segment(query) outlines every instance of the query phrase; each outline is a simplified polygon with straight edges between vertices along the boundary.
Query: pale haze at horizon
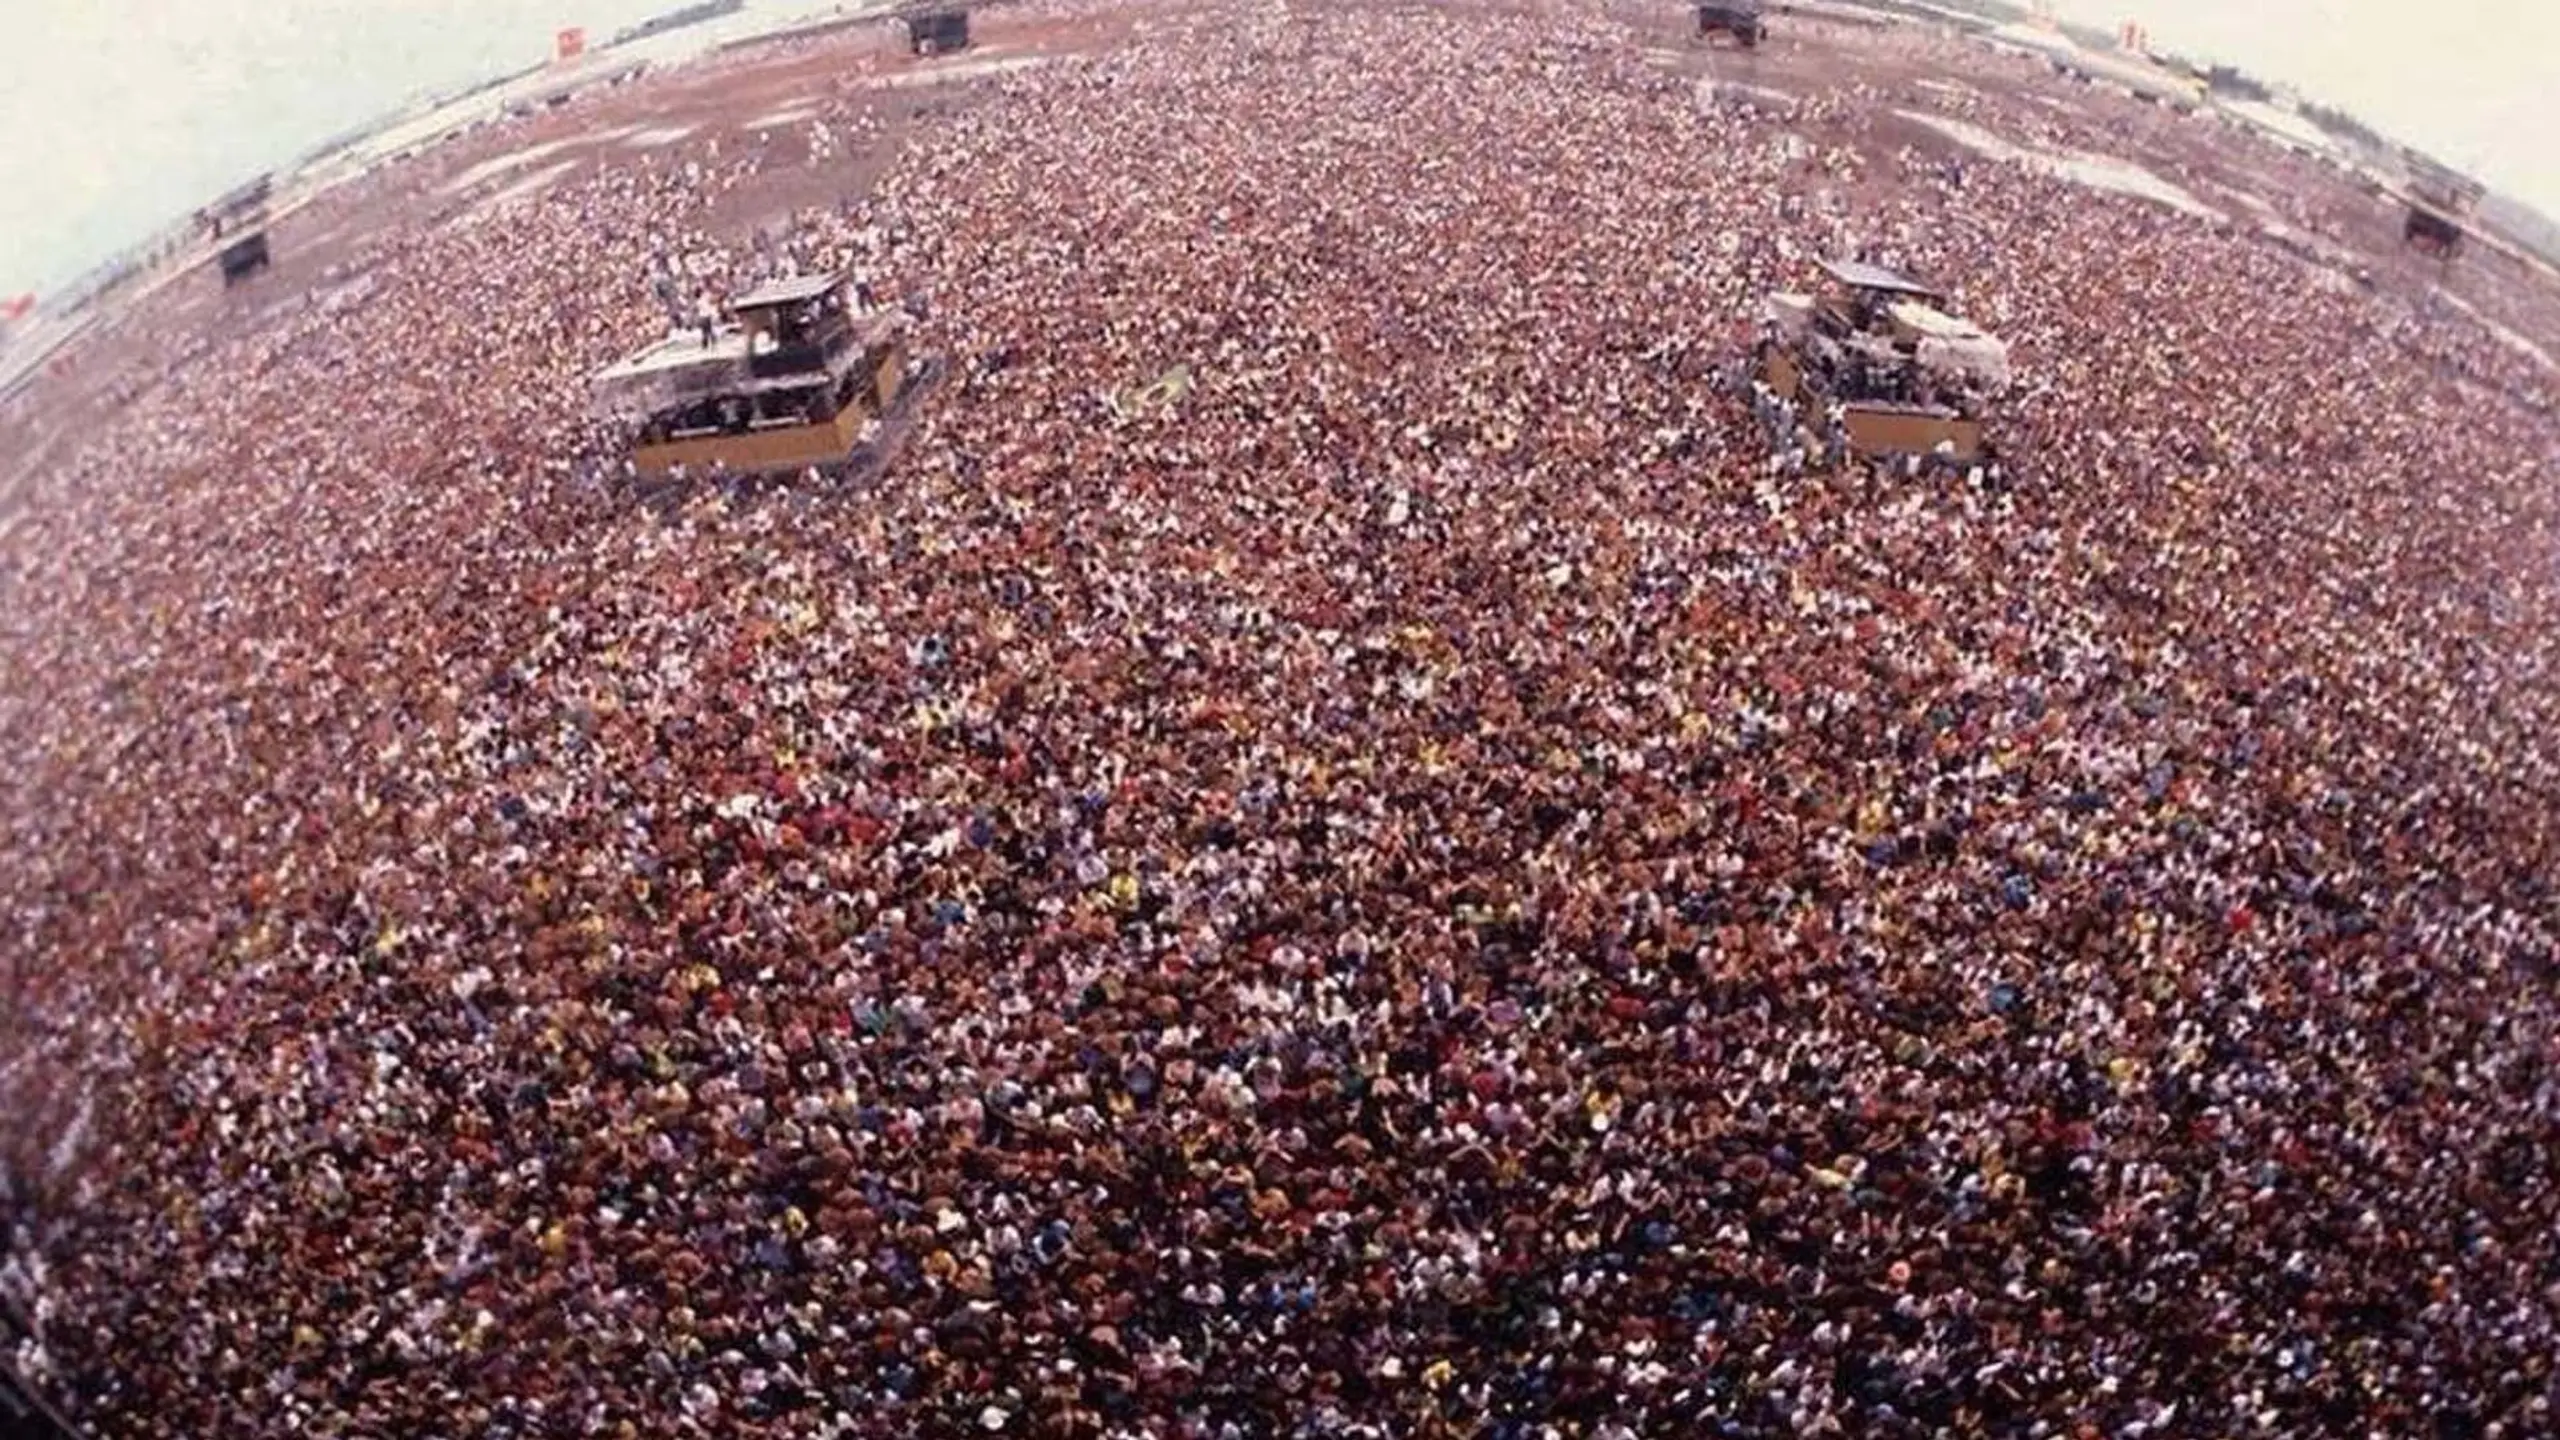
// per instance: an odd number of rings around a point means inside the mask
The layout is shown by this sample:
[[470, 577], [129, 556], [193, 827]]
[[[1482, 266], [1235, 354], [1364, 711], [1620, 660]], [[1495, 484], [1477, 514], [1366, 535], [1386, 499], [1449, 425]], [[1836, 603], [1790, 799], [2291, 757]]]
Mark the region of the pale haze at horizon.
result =
[[[0, 192], [13, 200], [0, 217], [0, 294], [55, 286], [226, 189], [429, 90], [446, 90], [539, 61], [559, 28], [582, 24], [595, 38], [677, 5], [676, 0], [289, 0], [7, 0], [8, 27], [18, 59], [0, 93]], [[2560, 149], [2537, 141], [2560, 134], [2560, 6], [2516, 0], [2449, 0], [2420, 12], [2363, 0], [2055, 0], [2063, 17], [2111, 29], [2129, 21], [2145, 27], [2155, 48], [2230, 63], [2348, 110], [2387, 134], [2426, 149], [2560, 220]]]

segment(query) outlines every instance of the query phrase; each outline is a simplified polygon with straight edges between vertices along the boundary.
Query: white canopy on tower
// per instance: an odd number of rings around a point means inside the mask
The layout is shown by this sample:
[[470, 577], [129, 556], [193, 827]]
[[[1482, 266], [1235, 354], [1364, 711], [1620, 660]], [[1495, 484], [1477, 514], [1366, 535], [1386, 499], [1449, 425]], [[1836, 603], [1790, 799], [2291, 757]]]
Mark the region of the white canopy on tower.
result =
[[2010, 384], [2010, 366], [2006, 344], [1969, 322], [1913, 300], [1892, 303], [1887, 313], [1898, 328], [1917, 341], [1915, 358], [1924, 369], [1962, 376], [1991, 393], [2003, 392]]

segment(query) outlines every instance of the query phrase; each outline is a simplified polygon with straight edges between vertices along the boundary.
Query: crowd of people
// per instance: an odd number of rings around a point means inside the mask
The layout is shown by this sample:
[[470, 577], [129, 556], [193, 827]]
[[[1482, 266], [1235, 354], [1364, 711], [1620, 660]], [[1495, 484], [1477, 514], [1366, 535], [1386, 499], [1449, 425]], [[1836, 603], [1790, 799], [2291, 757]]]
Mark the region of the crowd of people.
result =
[[[1442, 11], [1166, 6], [1124, 47], [1009, 72], [915, 131], [876, 185], [762, 247], [699, 228], [757, 153], [735, 137], [582, 173], [510, 218], [386, 238], [359, 304], [224, 339], [40, 481], [0, 547], [3, 1143], [35, 1193], [45, 1368], [100, 1436], [1572, 1436], [2530, 1436], [2560, 1433], [2560, 1050], [2553, 377], [2440, 307], [2304, 284], [2298, 257], [2141, 200], [1915, 150], [1845, 85], [1773, 116], [1709, 103], [1597, 11], [1552, 4]], [[946, 364], [896, 465], [875, 481], [637, 501], [582, 413], [586, 375], [781, 254], [854, 269]], [[1746, 395], [1716, 383], [1769, 291], [1836, 254], [1923, 274], [2011, 344], [2022, 383], [1996, 416], [2009, 484], [1862, 465], [1773, 469]], [[2105, 125], [2002, 94], [1978, 76], [1972, 118], [2095, 147]]]

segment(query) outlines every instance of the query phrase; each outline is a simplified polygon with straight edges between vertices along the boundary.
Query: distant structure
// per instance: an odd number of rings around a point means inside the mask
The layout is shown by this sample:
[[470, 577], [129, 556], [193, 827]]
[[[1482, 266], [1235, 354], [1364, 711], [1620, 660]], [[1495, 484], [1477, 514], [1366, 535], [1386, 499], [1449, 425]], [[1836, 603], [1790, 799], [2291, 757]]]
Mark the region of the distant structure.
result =
[[2403, 148], [2399, 156], [2408, 174], [2403, 240], [2420, 251], [2448, 260], [2461, 253], [2467, 235], [2475, 229], [2478, 207], [2486, 192], [2485, 185], [2420, 153]]
[[217, 257], [217, 264], [226, 287], [243, 283], [271, 266], [272, 259], [265, 230], [261, 230], [241, 238], [222, 248]]
[[197, 227], [207, 238], [218, 239], [227, 234], [246, 229], [263, 228], [272, 191], [272, 175], [261, 174], [251, 180], [217, 198], [195, 213]]
[[620, 85], [645, 71], [648, 62], [644, 58], [618, 57], [609, 49], [589, 49], [574, 58], [554, 61], [505, 83], [502, 113], [520, 117], [558, 108], [578, 94], [600, 87]]
[[216, 264], [226, 287], [240, 284], [269, 267], [272, 259], [267, 236], [268, 206], [272, 191], [272, 177], [265, 173], [218, 198], [196, 214], [196, 226], [202, 238], [216, 244]]
[[614, 48], [671, 31], [696, 25], [741, 11], [745, 0], [697, 0], [677, 9], [662, 13], [640, 23], [615, 32], [605, 48]]
[[1873, 0], [1775, 0], [1774, 4], [1767, 7], [1790, 17], [1871, 29], [1887, 29], [1905, 23], [1909, 18], [1898, 5], [1888, 6]]
[[2403, 226], [2403, 240], [2413, 248], [2441, 259], [2451, 259], [2460, 254], [2467, 233], [2461, 221], [2440, 209], [2413, 198], [2408, 203]]
[[2031, 19], [2000, 26], [1988, 32], [1986, 38], [1996, 48], [2038, 57], [2060, 74], [2121, 89], [2136, 98], [2182, 111], [2196, 110], [2206, 102], [2208, 87], [2203, 80], [2154, 63], [2138, 50], [2093, 50], [2079, 45], [2052, 20], [2049, 9]]
[[1759, 0], [1698, 0], [1694, 10], [1698, 36], [1712, 44], [1720, 37], [1743, 49], [1755, 49], [1764, 36], [1764, 25]]
[[923, 57], [965, 50], [971, 43], [968, 9], [956, 6], [909, 10], [903, 17], [911, 53]]
[[910, 389], [900, 311], [857, 312], [847, 274], [789, 276], [732, 298], [727, 322], [705, 319], [682, 328], [596, 375], [590, 385], [597, 418], [637, 425], [631, 464], [643, 476], [724, 472], [740, 476], [847, 466], [869, 421], [889, 419]]
[[2299, 111], [2273, 101], [2217, 95], [2214, 102], [2217, 112], [2233, 122], [2247, 127], [2269, 142], [2295, 155], [2340, 164], [2337, 142], [2316, 123], [2302, 116]]
[[2456, 169], [2415, 150], [2402, 147], [2398, 156], [2407, 171], [2412, 190], [2452, 211], [2466, 215], [2475, 211], [2486, 194], [2485, 185]]

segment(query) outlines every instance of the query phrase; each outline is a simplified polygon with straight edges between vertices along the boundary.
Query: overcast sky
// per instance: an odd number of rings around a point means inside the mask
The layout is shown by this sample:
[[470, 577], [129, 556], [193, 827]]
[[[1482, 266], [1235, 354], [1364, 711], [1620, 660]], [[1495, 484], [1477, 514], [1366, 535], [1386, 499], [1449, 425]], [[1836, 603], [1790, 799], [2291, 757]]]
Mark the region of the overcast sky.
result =
[[[447, 88], [542, 59], [558, 27], [584, 23], [596, 38], [680, 2], [666, 0], [0, 0], [11, 53], [0, 108], [0, 296], [57, 283], [236, 183], [427, 89]], [[2156, 46], [2233, 63], [2304, 88], [2560, 217], [2560, 40], [2560, 5], [2551, 0], [2436, 0], [2422, 5], [2355, 0], [2055, 0], [2061, 14], [2111, 29], [2130, 19], [2146, 25]]]
[[542, 60], [562, 26], [585, 24], [594, 40], [684, 0], [0, 0], [10, 54], [0, 101], [0, 296], [59, 283], [215, 195], [427, 90], [442, 91]]
[[2264, 78], [2294, 83], [2310, 97], [2346, 109], [2386, 135], [2415, 145], [2560, 219], [2560, 81], [2560, 7], [2551, 0], [2423, 0], [2416, 4], [2357, 0], [2054, 0], [2059, 15], [2112, 30], [2131, 20], [2148, 29], [2153, 49], [2235, 64]]

